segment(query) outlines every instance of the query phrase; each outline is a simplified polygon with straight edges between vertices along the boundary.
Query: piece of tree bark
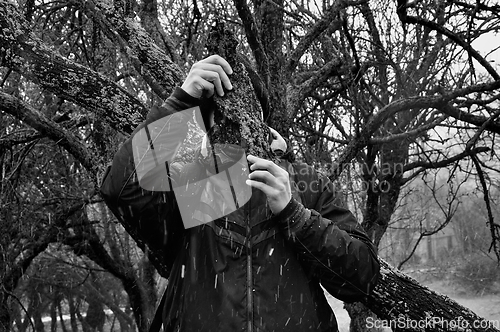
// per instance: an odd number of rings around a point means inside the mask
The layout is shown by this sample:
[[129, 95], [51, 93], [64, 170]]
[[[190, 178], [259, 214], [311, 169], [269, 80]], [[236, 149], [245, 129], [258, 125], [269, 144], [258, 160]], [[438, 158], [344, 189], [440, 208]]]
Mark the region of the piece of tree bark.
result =
[[42, 114], [37, 110], [13, 96], [0, 91], [0, 111], [10, 114], [37, 130], [45, 136], [57, 142], [82, 163], [83, 166], [93, 175], [97, 174], [97, 168], [101, 163], [95, 155], [91, 154], [85, 146], [76, 136]]
[[14, 5], [8, 1], [0, 1], [0, 53], [0, 66], [5, 66], [11, 68], [48, 91], [53, 93], [60, 97], [92, 110], [102, 119], [106, 120], [113, 128], [121, 132], [130, 134], [133, 130], [145, 117], [147, 110], [140, 101], [115, 83], [102, 75], [86, 67], [68, 60], [49, 48], [29, 30], [27, 23]]
[[247, 154], [251, 154], [266, 159], [272, 160], [276, 159], [271, 151], [269, 141], [270, 133], [266, 124], [261, 120], [262, 110], [255, 94], [248, 74], [236, 50], [238, 43], [232, 33], [225, 27], [223, 23], [217, 22], [213, 27], [207, 43], [207, 48], [210, 54], [217, 54], [226, 59], [233, 69], [233, 74], [229, 76], [234, 89], [225, 91], [224, 97], [215, 96], [214, 126], [209, 131], [210, 140], [215, 149], [216, 154], [226, 150], [226, 144], [241, 146]]
[[498, 332], [494, 325], [480, 317], [470, 310], [462, 306], [448, 297], [435, 292], [424, 286], [420, 285], [417, 281], [381, 260], [381, 277], [371, 296], [361, 302], [385, 322], [395, 324], [392, 331], [434, 331], [438, 332], [455, 331]]
[[[166, 45], [167, 50], [160, 48], [155, 42], [151, 35], [139, 24], [135, 20], [128, 7], [127, 2], [118, 1], [114, 1], [112, 7], [105, 1], [100, 0], [82, 1], [80, 0], [75, 2], [85, 11], [87, 15], [95, 19], [109, 39], [119, 46], [122, 52], [129, 60], [136, 70], [156, 94], [163, 99], [167, 99], [171, 92], [183, 80], [183, 73], [177, 64], [172, 61], [166, 53], [168, 49], [168, 41]], [[154, 24], [152, 21], [147, 24]]]

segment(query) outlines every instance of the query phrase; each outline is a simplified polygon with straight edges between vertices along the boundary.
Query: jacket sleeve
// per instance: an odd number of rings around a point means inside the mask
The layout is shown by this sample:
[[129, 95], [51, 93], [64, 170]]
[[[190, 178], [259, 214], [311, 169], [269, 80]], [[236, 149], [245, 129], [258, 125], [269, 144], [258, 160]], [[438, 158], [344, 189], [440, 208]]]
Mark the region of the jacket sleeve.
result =
[[355, 302], [369, 295], [378, 280], [380, 266], [377, 257], [376, 249], [358, 222], [349, 210], [339, 207], [334, 204], [335, 195], [333, 185], [326, 176], [319, 175], [310, 167], [309, 172], [314, 172], [314, 176], [307, 176], [308, 182], [300, 181], [308, 185], [301, 188], [304, 205], [293, 197], [285, 209], [276, 216], [288, 238], [311, 273], [320, 280], [323, 287], [333, 296], [345, 302]]
[[163, 276], [167, 277], [176, 255], [176, 250], [181, 240], [184, 229], [174, 194], [171, 190], [148, 190], [141, 186], [137, 174], [137, 166], [134, 160], [133, 141], [140, 134], [142, 129], [160, 119], [186, 109], [197, 106], [198, 100], [192, 97], [181, 89], [177, 88], [161, 107], [153, 107], [149, 113], [145, 122], [138, 126], [130, 138], [123, 143], [114, 157], [112, 164], [107, 170], [102, 181], [100, 191], [105, 202], [110, 209], [143, 250], [155, 252], [150, 258]]

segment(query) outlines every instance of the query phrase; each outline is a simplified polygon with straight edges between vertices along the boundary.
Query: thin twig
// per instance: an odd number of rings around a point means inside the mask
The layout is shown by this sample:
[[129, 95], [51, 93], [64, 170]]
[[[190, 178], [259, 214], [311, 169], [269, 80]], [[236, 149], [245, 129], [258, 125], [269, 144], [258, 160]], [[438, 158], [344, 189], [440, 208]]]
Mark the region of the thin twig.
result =
[[498, 246], [498, 242], [500, 239], [500, 225], [495, 224], [490, 202], [489, 193], [483, 171], [477, 158], [475, 155], [471, 155], [472, 159], [477, 170], [479, 179], [483, 190], [483, 197], [487, 209], [488, 219], [488, 223], [490, 227], [491, 237], [492, 235], [492, 240], [491, 244], [489, 248], [489, 253], [493, 249], [498, 261], [500, 262], [500, 249]]

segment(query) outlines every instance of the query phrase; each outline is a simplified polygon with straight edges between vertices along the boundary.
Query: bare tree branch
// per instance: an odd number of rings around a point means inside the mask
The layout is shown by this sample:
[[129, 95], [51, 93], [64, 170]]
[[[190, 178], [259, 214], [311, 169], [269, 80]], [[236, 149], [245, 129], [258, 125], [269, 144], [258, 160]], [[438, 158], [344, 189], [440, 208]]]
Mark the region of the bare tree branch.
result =
[[339, 71], [342, 61], [339, 55], [333, 55], [333, 59], [327, 63], [313, 74], [311, 77], [295, 88], [291, 83], [288, 87], [289, 90], [287, 94], [287, 104], [289, 111], [290, 109], [291, 114], [295, 114], [296, 112], [301, 106], [304, 100], [316, 89], [330, 77], [334, 74]]
[[141, 24], [158, 46], [163, 50], [167, 52], [173, 62], [177, 64], [178, 56], [174, 49], [174, 44], [171, 38], [166, 33], [158, 19], [159, 15], [158, 10], [158, 0], [143, 0], [139, 15], [141, 19]]
[[469, 54], [471, 56], [479, 62], [495, 80], [500, 80], [500, 76], [487, 60], [478, 53], [471, 45], [465, 41], [455, 33], [436, 23], [419, 17], [407, 16], [407, 23], [419, 24], [429, 28], [438, 32], [446, 36], [455, 42], [467, 51]]
[[0, 50], [0, 65], [10, 67], [47, 90], [65, 99], [72, 101], [97, 114], [100, 118], [105, 120], [115, 129], [123, 133], [131, 133], [138, 123], [142, 121], [147, 113], [146, 109], [139, 100], [120, 87], [114, 82], [106, 78], [100, 74], [84, 66], [75, 63], [61, 56], [50, 49], [27, 28], [27, 23], [19, 13], [16, 7], [6, 0], [0, 0], [0, 42], [4, 45]]
[[329, 27], [333, 25], [337, 25], [340, 27], [342, 23], [341, 14], [342, 10], [346, 9], [346, 1], [335, 1], [326, 12], [307, 32], [301, 39], [299, 43], [289, 57], [286, 65], [286, 69], [288, 73], [292, 73], [295, 69], [300, 59], [305, 52], [318, 37]]
[[463, 111], [458, 108], [453, 106], [449, 104], [445, 104], [437, 108], [442, 112], [458, 120], [471, 124], [478, 126], [482, 126], [486, 124], [484, 129], [495, 133], [500, 134], [500, 123], [496, 122], [488, 122], [488, 118], [481, 116], [471, 114]]
[[500, 109], [499, 109], [486, 121], [482, 124], [480, 128], [478, 128], [476, 132], [472, 138], [468, 141], [466, 145], [466, 149], [471, 149], [476, 143], [483, 132], [485, 131], [486, 127], [496, 120], [500, 115]]
[[477, 158], [474, 154], [472, 159], [476, 168], [483, 192], [483, 196], [484, 200], [487, 210], [488, 219], [488, 223], [490, 231], [492, 237], [492, 241], [489, 250], [493, 250], [496, 256], [498, 261], [500, 261], [500, 249], [499, 245], [500, 239], [500, 224], [495, 223], [491, 207], [491, 201], [490, 201], [488, 188], [483, 171]]
[[417, 136], [426, 132], [442, 123], [448, 116], [444, 115], [430, 123], [419, 126], [415, 129], [399, 134], [390, 135], [382, 137], [375, 137], [370, 140], [370, 144], [382, 144], [390, 142], [397, 140], [408, 139]]
[[136, 70], [144, 79], [157, 95], [163, 99], [167, 98], [173, 90], [182, 80], [184, 75], [179, 67], [173, 62], [169, 58], [163, 50], [159, 48], [150, 35], [135, 21], [133, 17], [124, 17], [120, 8], [121, 1], [114, 1], [115, 7], [111, 7], [102, 0], [82, 1], [72, 0], [76, 4], [84, 9], [87, 14], [95, 19], [109, 38], [117, 44], [130, 60]]
[[269, 91], [265, 83], [260, 76], [251, 63], [249, 59], [248, 59], [243, 55], [239, 53], [239, 59], [244, 65], [252, 84], [252, 86], [255, 91], [256, 95], [259, 100], [261, 107], [262, 107], [263, 117], [265, 119], [269, 116], [271, 107], [270, 102]]
[[480, 2], [476, 2], [474, 5], [470, 4], [460, 1], [453, 0], [452, 2], [457, 5], [460, 6], [465, 7], [463, 8], [473, 9], [477, 7], [478, 9], [483, 10], [489, 11], [498, 16], [500, 16], [500, 5], [489, 6], [485, 4]]
[[100, 163], [93, 155], [89, 153], [85, 145], [75, 136], [71, 133], [43, 115], [37, 110], [18, 99], [10, 95], [4, 93], [0, 91], [0, 110], [11, 115], [24, 122], [44, 135], [51, 139], [64, 148], [78, 160], [89, 172], [95, 176]]
[[71, 247], [77, 255], [85, 255], [104, 269], [108, 271], [116, 277], [121, 280], [126, 291], [130, 298], [130, 300], [139, 331], [147, 331], [148, 321], [145, 311], [147, 302], [145, 291], [138, 281], [130, 262], [124, 261], [117, 262], [110, 256], [105, 247], [101, 242], [94, 228], [90, 227], [84, 229], [79, 230], [79, 234], [65, 238], [63, 242]]
[[0, 148], [11, 148], [16, 145], [29, 143], [42, 138], [45, 136], [34, 130], [27, 132], [25, 131], [12, 133], [12, 134], [0, 137]]
[[50, 225], [49, 228], [41, 237], [35, 239], [24, 247], [24, 253], [15, 266], [3, 276], [2, 283], [9, 292], [13, 291], [17, 284], [17, 283], [31, 263], [40, 253], [44, 251], [51, 242], [55, 242], [62, 226], [67, 222], [67, 219], [83, 209], [85, 202], [80, 202], [68, 207], [64, 208], [56, 212], [52, 217], [48, 216], [47, 219], [51, 217], [51, 222], [45, 222]]
[[452, 157], [438, 161], [434, 162], [430, 161], [418, 161], [410, 163], [404, 166], [403, 171], [406, 172], [419, 167], [420, 169], [414, 172], [410, 177], [403, 179], [403, 183], [407, 183], [418, 175], [428, 169], [436, 169], [445, 167], [457, 162], [467, 157], [471, 157], [476, 155], [480, 153], [484, 153], [492, 150], [487, 147], [478, 147], [473, 149], [468, 149]]
[[404, 172], [414, 169], [418, 167], [422, 168], [431, 169], [435, 169], [445, 167], [469, 156], [473, 156], [480, 153], [484, 153], [490, 151], [491, 149], [487, 147], [479, 147], [464, 151], [450, 158], [443, 160], [434, 162], [430, 162], [420, 161], [410, 163], [404, 166]]
[[376, 66], [378, 73], [378, 80], [382, 90], [384, 92], [382, 95], [382, 101], [385, 105], [389, 103], [388, 94], [388, 76], [387, 69], [385, 65], [387, 56], [383, 48], [383, 42], [382, 44], [380, 33], [375, 20], [373, 12], [368, 1], [362, 3], [360, 7], [363, 15], [368, 25], [370, 34], [372, 39], [372, 48], [376, 61]]
[[359, 135], [350, 142], [339, 157], [329, 174], [332, 174], [332, 179], [336, 179], [342, 172], [349, 163], [357, 154], [363, 148], [368, 144], [372, 135], [388, 117], [400, 112], [412, 109], [433, 108], [439, 109], [452, 99], [476, 92], [483, 91], [492, 91], [500, 88], [500, 80], [489, 83], [479, 84], [470, 86], [466, 88], [455, 90], [441, 95], [425, 96], [420, 96], [397, 100], [389, 104], [383, 108], [377, 113], [371, 117], [361, 131]]
[[259, 36], [260, 36], [255, 19], [248, 6], [245, 0], [232, 0], [237, 10], [244, 27], [247, 40], [251, 48], [256, 61], [261, 78], [265, 84], [266, 88], [269, 88], [270, 80], [269, 64], [269, 60], [265, 50]]

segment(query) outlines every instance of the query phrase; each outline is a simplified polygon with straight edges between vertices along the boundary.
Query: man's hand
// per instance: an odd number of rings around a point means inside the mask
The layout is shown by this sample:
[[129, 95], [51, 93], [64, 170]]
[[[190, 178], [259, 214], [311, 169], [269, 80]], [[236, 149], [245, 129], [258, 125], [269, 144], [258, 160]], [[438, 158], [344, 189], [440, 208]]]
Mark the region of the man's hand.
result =
[[213, 55], [196, 63], [192, 66], [188, 75], [181, 87], [187, 93], [196, 98], [209, 97], [213, 96], [216, 91], [219, 96], [224, 96], [224, 87], [229, 90], [233, 88], [228, 76], [233, 72], [231, 67], [227, 61], [218, 55]]
[[272, 151], [278, 154], [280, 150], [281, 155], [285, 153], [287, 149], [287, 144], [286, 142], [280, 134], [274, 129], [270, 127], [269, 127], [272, 137], [273, 138], [270, 146]]
[[279, 214], [287, 205], [290, 201], [292, 196], [288, 172], [271, 161], [256, 157], [248, 154], [247, 159], [252, 165], [250, 167], [251, 172], [249, 175], [249, 180], [246, 181], [247, 184], [264, 192], [267, 197], [270, 209], [273, 214]]

